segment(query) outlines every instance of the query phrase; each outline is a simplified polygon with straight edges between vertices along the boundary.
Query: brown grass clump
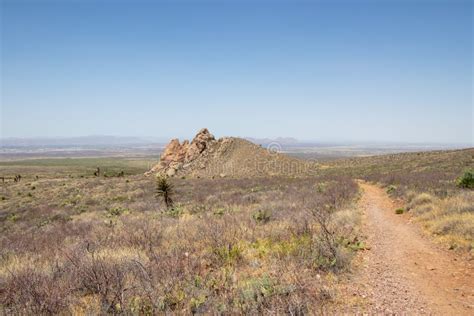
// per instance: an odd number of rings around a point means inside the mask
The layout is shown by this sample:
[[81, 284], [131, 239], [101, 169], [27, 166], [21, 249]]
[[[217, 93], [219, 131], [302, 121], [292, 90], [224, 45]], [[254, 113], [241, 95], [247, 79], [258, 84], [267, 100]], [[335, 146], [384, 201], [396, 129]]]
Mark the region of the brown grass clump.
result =
[[421, 193], [421, 194], [414, 196], [415, 197], [411, 200], [409, 202], [407, 206], [408, 209], [414, 209], [421, 206], [424, 206], [432, 204], [435, 198], [429, 194], [427, 193]]
[[439, 239], [448, 244], [452, 248], [458, 248], [468, 250], [474, 249], [474, 192], [460, 192], [459, 194], [443, 199], [437, 198], [424, 193], [420, 194], [408, 203], [410, 210], [427, 229], [431, 233], [439, 237]]

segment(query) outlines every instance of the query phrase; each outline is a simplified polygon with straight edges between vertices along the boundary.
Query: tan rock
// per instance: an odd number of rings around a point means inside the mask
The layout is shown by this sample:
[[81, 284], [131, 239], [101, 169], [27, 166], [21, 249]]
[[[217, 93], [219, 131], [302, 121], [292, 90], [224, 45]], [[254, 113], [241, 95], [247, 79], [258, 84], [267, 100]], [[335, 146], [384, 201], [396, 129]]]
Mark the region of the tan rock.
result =
[[196, 135], [189, 146], [186, 153], [185, 161], [188, 162], [195, 160], [200, 154], [208, 148], [209, 148], [212, 143], [216, 141], [213, 135], [205, 128], [202, 128]]
[[145, 173], [145, 175], [150, 175], [154, 173], [162, 173], [171, 176], [175, 175], [184, 165], [187, 169], [193, 161], [203, 155], [207, 154], [205, 151], [210, 148], [212, 144], [216, 142], [214, 136], [206, 128], [202, 128], [195, 136], [191, 143], [187, 140], [186, 140], [181, 144], [178, 139], [172, 139], [166, 147], [161, 155], [159, 164], [155, 165], [151, 170]]
[[169, 168], [166, 172], [167, 176], [171, 177], [175, 175], [177, 170], [173, 168]]

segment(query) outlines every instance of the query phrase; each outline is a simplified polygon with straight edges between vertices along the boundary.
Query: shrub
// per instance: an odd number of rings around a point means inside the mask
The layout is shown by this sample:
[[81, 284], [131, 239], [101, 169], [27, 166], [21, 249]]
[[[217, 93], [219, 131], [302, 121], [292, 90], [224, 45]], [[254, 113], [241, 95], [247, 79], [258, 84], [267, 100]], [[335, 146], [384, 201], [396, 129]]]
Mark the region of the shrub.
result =
[[418, 206], [414, 208], [413, 209], [413, 213], [416, 215], [422, 215], [424, 214], [433, 212], [435, 208], [433, 204], [425, 204]]
[[458, 186], [462, 188], [466, 188], [473, 189], [474, 187], [474, 171], [466, 171], [462, 176], [458, 178], [457, 183]]
[[220, 216], [224, 215], [226, 209], [224, 208], [218, 208], [218, 209], [214, 211], [214, 215]]
[[165, 213], [167, 215], [171, 217], [177, 218], [183, 214], [184, 212], [183, 208], [182, 207], [178, 205], [179, 206], [173, 206], [167, 209]]
[[395, 210], [395, 213], [398, 214], [403, 214], [404, 213], [404, 209], [403, 208], [399, 208]]
[[113, 207], [115, 208], [107, 209], [107, 217], [117, 217], [128, 211], [127, 209], [120, 207]]
[[389, 185], [386, 190], [387, 194], [391, 194], [392, 193], [396, 190], [396, 186], [392, 185]]
[[213, 252], [222, 263], [231, 265], [238, 261], [242, 256], [242, 252], [243, 252], [242, 248], [238, 245], [236, 245], [228, 244], [228, 245], [215, 248]]
[[326, 184], [324, 183], [319, 183], [316, 187], [316, 191], [319, 193], [324, 193], [326, 189]]
[[271, 214], [269, 211], [263, 210], [257, 210], [259, 211], [255, 212], [252, 216], [254, 220], [258, 223], [266, 223], [270, 220]]
[[12, 213], [8, 215], [7, 218], [8, 221], [14, 222], [18, 220], [20, 218], [18, 214]]
[[255, 310], [265, 304], [265, 300], [266, 301], [277, 293], [277, 286], [276, 282], [267, 275], [263, 275], [262, 277], [258, 278], [252, 278], [244, 281], [241, 288], [237, 299], [238, 303], [244, 311], [248, 311]]
[[422, 205], [429, 204], [433, 203], [433, 198], [430, 194], [424, 193], [422, 193], [415, 197], [409, 204], [409, 209], [415, 208]]

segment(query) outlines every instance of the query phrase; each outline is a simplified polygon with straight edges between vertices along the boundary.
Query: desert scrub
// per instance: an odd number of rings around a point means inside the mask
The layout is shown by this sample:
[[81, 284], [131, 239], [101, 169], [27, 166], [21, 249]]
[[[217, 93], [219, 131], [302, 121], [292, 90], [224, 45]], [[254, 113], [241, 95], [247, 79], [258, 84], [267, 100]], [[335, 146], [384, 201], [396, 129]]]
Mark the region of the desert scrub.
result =
[[389, 185], [386, 190], [387, 194], [392, 194], [395, 190], [396, 192], [397, 187], [393, 185]]
[[16, 222], [20, 217], [19, 215], [15, 213], [12, 213], [10, 214], [6, 217], [7, 221], [14, 222]]
[[[227, 209], [220, 207], [222, 208], [216, 208], [218, 209], [214, 210], [213, 214], [219, 216], [221, 216], [225, 214], [226, 210]], [[205, 211], [205, 208], [204, 209]]]
[[462, 188], [474, 189], [474, 170], [469, 170], [471, 171], [466, 171], [462, 176], [458, 178], [457, 183], [458, 186]]
[[177, 218], [184, 214], [184, 209], [182, 205], [174, 205], [171, 207], [166, 209], [163, 213], [164, 214], [170, 217]]
[[406, 211], [402, 208], [399, 208], [395, 210], [395, 214], [399, 214], [397, 215], [402, 214]]
[[252, 213], [252, 218], [254, 219], [256, 223], [264, 224], [270, 221], [271, 215], [271, 214], [269, 211], [265, 210], [258, 210], [258, 211], [253, 214]]
[[243, 249], [241, 245], [237, 244], [231, 245], [233, 244], [230, 244], [223, 246], [213, 249], [213, 253], [217, 256], [217, 261], [225, 265], [232, 265], [238, 262], [242, 257], [242, 253]]
[[129, 197], [125, 195], [119, 195], [114, 197], [110, 200], [113, 202], [124, 202], [130, 199], [129, 198]]
[[268, 238], [259, 239], [248, 245], [245, 251], [245, 254], [248, 259], [255, 258], [264, 259], [270, 257], [290, 256], [295, 257], [301, 256], [303, 258], [312, 252], [313, 242], [311, 237], [308, 233], [300, 236], [293, 236], [288, 239], [282, 240], [275, 240]]
[[129, 210], [125, 208], [121, 207], [112, 207], [114, 208], [107, 209], [106, 212], [106, 216], [109, 217], [117, 217], [123, 214], [128, 213], [129, 213]]
[[410, 210], [418, 207], [424, 205], [429, 205], [433, 202], [435, 198], [429, 194], [427, 193], [421, 193], [412, 199], [410, 203], [408, 203], [407, 208], [407, 210]]
[[241, 310], [248, 312], [259, 310], [262, 305], [264, 305], [269, 298], [277, 293], [278, 289], [277, 286], [277, 282], [271, 278], [267, 275], [263, 275], [262, 277], [258, 278], [252, 278], [241, 282], [240, 286], [240, 292], [235, 303], [238, 305]]
[[428, 231], [436, 236], [442, 242], [449, 245], [451, 249], [456, 248], [467, 250], [472, 249], [474, 238], [474, 192], [461, 192], [456, 195], [444, 199], [440, 199], [424, 194], [414, 199], [411, 205], [412, 209], [410, 210], [416, 217], [419, 222], [423, 224]]
[[324, 192], [326, 189], [326, 183], [320, 183], [316, 185], [316, 191], [319, 193], [324, 193]]
[[[12, 270], [9, 263], [0, 260], [1, 283], [0, 304], [7, 314], [65, 314], [69, 313], [88, 314], [165, 314], [190, 313], [215, 314], [275, 313], [314, 314], [318, 312], [317, 307], [327, 302], [327, 298], [319, 295], [326, 271], [315, 263], [316, 259], [324, 257], [317, 242], [320, 232], [314, 219], [307, 211], [309, 206], [329, 205], [334, 212], [329, 229], [338, 228], [337, 236], [350, 232], [343, 227], [354, 226], [349, 210], [340, 213], [340, 206], [353, 199], [358, 187], [348, 178], [287, 178], [283, 177], [238, 179], [227, 178], [209, 179], [172, 179], [178, 199], [172, 208], [158, 207], [154, 193], [156, 186], [155, 179], [128, 175], [129, 183], [120, 178], [63, 177], [64, 170], [57, 176], [55, 169], [47, 169], [50, 174], [41, 173], [42, 180], [34, 199], [26, 198], [24, 184], [8, 186], [4, 195], [10, 198], [2, 202], [0, 245], [2, 253], [35, 260], [22, 260], [21, 269]], [[271, 219], [262, 225], [252, 216], [260, 210], [271, 210]], [[13, 213], [22, 218], [16, 221], [7, 221], [6, 216]], [[339, 257], [346, 247], [335, 240]], [[314, 190], [319, 183], [325, 183], [324, 193]], [[128, 200], [113, 199], [128, 196]], [[23, 196], [15, 195], [22, 190]]]

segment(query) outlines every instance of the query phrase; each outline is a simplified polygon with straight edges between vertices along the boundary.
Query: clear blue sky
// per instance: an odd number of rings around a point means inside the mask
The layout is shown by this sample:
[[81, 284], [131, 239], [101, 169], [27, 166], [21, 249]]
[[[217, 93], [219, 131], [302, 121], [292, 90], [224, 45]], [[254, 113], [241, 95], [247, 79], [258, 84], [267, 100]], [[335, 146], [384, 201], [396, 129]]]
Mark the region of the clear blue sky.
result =
[[473, 142], [473, 26], [472, 22], [473, 6], [471, 1], [333, 1], [329, 2], [259, 1], [180, 1], [176, 2], [114, 1], [3, 1], [1, 5], [2, 16], [1, 45], [1, 137], [68, 136], [93, 135], [192, 137], [200, 127], [207, 127], [217, 136], [229, 135], [263, 137], [290, 136], [306, 140], [398, 141], [409, 142]]

